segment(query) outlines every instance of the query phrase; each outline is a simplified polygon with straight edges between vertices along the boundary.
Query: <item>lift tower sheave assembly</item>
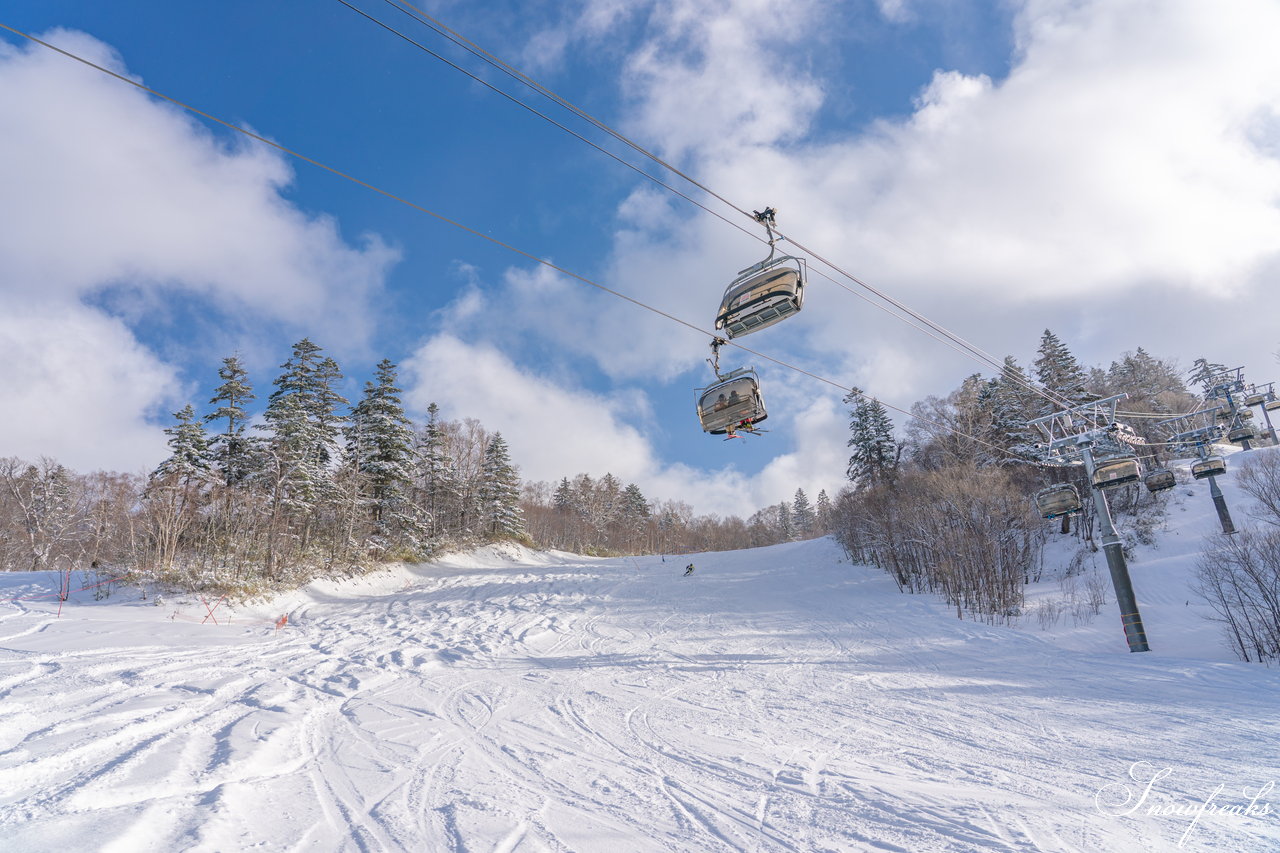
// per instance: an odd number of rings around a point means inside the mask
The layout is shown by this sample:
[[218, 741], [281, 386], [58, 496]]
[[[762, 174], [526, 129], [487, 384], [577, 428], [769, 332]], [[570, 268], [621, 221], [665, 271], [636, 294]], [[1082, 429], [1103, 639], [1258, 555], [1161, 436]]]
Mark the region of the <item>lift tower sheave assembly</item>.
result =
[[1108, 489], [1136, 482], [1140, 479], [1140, 471], [1136, 457], [1128, 446], [1142, 441], [1129, 427], [1116, 421], [1115, 414], [1117, 401], [1127, 398], [1125, 393], [1058, 411], [1028, 422], [1044, 433], [1047, 443], [1040, 446], [1042, 461], [1051, 465], [1083, 464], [1089, 480], [1102, 535], [1102, 541], [1130, 653], [1150, 651], [1120, 539], [1116, 532], [1105, 493]]

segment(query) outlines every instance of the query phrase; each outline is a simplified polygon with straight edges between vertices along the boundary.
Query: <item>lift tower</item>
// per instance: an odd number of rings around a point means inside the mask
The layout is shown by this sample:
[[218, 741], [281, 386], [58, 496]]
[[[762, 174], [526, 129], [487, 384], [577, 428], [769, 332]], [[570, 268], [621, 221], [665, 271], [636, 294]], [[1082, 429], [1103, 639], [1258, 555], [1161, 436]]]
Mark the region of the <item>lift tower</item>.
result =
[[1150, 651], [1120, 540], [1116, 532], [1105, 493], [1110, 488], [1137, 482], [1140, 475], [1136, 457], [1130, 447], [1143, 441], [1131, 428], [1115, 420], [1116, 403], [1128, 395], [1119, 394], [1073, 407], [1029, 421], [1043, 433], [1048, 442], [1039, 446], [1041, 460], [1048, 465], [1083, 465], [1088, 476], [1102, 535], [1102, 541], [1130, 653]]
[[1223, 494], [1216, 481], [1216, 476], [1226, 472], [1226, 464], [1222, 456], [1209, 453], [1209, 448], [1222, 437], [1226, 429], [1219, 416], [1225, 410], [1221, 405], [1158, 422], [1154, 426], [1169, 433], [1168, 442], [1176, 452], [1195, 453], [1197, 460], [1190, 466], [1193, 479], [1209, 479], [1210, 493], [1224, 534], [1234, 534], [1236, 530]]

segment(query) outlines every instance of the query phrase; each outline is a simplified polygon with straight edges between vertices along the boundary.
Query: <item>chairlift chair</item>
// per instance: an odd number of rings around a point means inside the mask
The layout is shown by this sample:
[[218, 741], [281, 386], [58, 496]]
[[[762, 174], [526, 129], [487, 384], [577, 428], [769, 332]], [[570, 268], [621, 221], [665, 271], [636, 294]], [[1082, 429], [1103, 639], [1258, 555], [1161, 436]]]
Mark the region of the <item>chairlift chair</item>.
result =
[[1148, 473], [1144, 479], [1144, 483], [1151, 494], [1164, 490], [1176, 487], [1176, 479], [1174, 473], [1170, 470], [1166, 468], [1158, 468]]
[[1258, 392], [1247, 396], [1244, 401], [1245, 405], [1250, 407], [1265, 403], [1268, 399], [1268, 394], [1265, 392]]
[[741, 272], [725, 290], [715, 324], [715, 329], [723, 329], [730, 339], [754, 332], [779, 322], [801, 310], [806, 274], [806, 261], [789, 255], [767, 259]]
[[1227, 440], [1234, 443], [1242, 443], [1246, 441], [1255, 440], [1257, 437], [1257, 433], [1254, 427], [1250, 424], [1245, 424], [1229, 431], [1227, 435]]
[[1093, 488], [1104, 490], [1121, 487], [1138, 481], [1141, 476], [1141, 470], [1137, 458], [1130, 454], [1122, 454], [1104, 458], [1096, 463], [1092, 479]]
[[1035, 500], [1039, 512], [1045, 519], [1052, 519], [1074, 514], [1080, 511], [1082, 506], [1078, 492], [1072, 484], [1063, 483], [1049, 486], [1036, 493]]
[[758, 376], [753, 368], [740, 368], [720, 377], [714, 384], [698, 390], [697, 412], [704, 432], [715, 435], [723, 435], [734, 429], [753, 426], [766, 419], [767, 415], [760, 389]]
[[1193, 479], [1199, 480], [1214, 476], [1218, 476], [1224, 474], [1226, 470], [1226, 466], [1223, 457], [1214, 455], [1205, 458], [1195, 462], [1191, 466], [1191, 472]]
[[1263, 406], [1264, 410], [1268, 412], [1280, 409], [1280, 399], [1268, 399]]

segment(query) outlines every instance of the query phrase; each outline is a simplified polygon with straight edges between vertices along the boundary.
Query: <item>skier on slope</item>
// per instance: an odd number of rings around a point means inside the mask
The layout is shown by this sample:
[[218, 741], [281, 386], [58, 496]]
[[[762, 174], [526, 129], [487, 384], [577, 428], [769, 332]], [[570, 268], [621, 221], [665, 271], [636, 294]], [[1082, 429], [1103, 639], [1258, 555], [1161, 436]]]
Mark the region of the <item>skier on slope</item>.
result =
[[695, 568], [693, 563], [690, 563], [686, 568], [685, 573], [684, 571], [684, 576], [689, 576], [693, 574]]

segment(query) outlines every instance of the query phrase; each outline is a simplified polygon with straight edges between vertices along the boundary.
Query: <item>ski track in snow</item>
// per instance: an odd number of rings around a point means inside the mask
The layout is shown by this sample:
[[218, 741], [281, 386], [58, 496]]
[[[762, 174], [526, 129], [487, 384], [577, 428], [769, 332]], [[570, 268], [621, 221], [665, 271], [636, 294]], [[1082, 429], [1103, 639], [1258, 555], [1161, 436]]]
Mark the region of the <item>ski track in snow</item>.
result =
[[[1137, 760], [1176, 770], [1158, 791], [1162, 802], [1200, 801], [1218, 784], [1253, 787], [1280, 775], [1280, 672], [1242, 664], [1159, 655], [1159, 623], [1148, 622], [1156, 653], [1127, 656], [1117, 627], [1107, 654], [1068, 649], [1031, 632], [959, 621], [931, 597], [900, 595], [883, 574], [843, 563], [829, 540], [699, 556], [696, 577], [680, 577], [681, 560], [602, 560], [507, 550], [402, 570], [403, 581], [319, 584], [276, 605], [234, 610], [218, 626], [165, 619], [168, 609], [115, 600], [86, 606], [0, 604], [0, 829], [4, 850], [190, 850], [493, 851], [1152, 851], [1177, 849], [1188, 817], [1100, 814], [1094, 798], [1105, 785], [1120, 783]], [[1181, 850], [1280, 850], [1280, 808], [1266, 818], [1202, 819]], [[287, 606], [290, 625], [277, 633], [269, 621]]]

